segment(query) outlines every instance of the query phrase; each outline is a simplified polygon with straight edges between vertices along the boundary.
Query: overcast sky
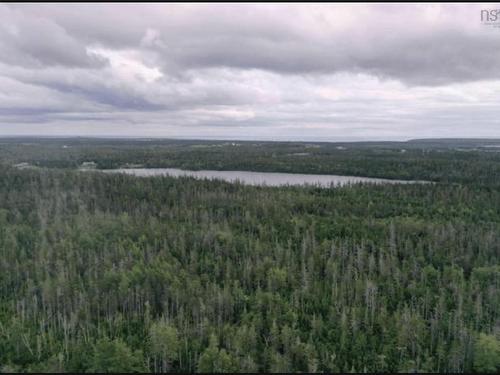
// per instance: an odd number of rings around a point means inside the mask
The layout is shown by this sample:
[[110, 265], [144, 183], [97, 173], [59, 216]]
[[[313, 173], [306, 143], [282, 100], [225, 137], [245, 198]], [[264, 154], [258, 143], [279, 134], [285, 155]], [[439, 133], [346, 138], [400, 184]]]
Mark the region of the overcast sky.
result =
[[264, 4], [232, 5], [113, 4], [47, 5], [0, 5], [0, 135], [156, 136], [160, 137], [319, 140], [405, 139], [421, 137], [500, 137], [500, 27], [481, 23], [481, 9], [500, 9], [500, 4], [420, 5], [268, 5]]

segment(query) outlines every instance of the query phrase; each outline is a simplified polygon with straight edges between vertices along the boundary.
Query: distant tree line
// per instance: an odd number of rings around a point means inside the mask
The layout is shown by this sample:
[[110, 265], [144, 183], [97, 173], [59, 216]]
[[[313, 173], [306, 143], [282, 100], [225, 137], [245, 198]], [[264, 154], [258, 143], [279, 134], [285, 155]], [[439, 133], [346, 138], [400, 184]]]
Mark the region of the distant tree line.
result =
[[138, 166], [149, 168], [168, 168], [232, 170], [350, 175], [412, 180], [428, 180], [445, 183], [471, 183], [484, 186], [498, 186], [500, 182], [500, 141], [490, 141], [493, 147], [486, 147], [488, 142], [484, 140], [457, 140], [397, 142], [347, 143], [327, 143], [215, 141], [147, 140], [64, 139], [5, 140], [0, 146], [0, 159], [6, 164], [28, 163], [40, 167], [75, 169], [89, 162], [95, 162], [98, 168], [105, 169]]

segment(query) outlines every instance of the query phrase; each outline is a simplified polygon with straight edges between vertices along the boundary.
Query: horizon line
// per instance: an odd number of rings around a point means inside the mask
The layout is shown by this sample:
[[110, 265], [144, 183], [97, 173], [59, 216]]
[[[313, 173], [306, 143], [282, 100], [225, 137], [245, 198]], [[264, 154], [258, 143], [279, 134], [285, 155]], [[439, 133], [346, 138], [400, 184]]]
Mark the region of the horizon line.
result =
[[309, 142], [328, 143], [352, 143], [375, 142], [383, 142], [404, 143], [414, 141], [443, 140], [466, 140], [471, 141], [475, 140], [482, 141], [500, 141], [500, 137], [424, 137], [400, 139], [362, 139], [340, 140], [313, 138], [315, 139], [294, 139], [293, 137], [286, 139], [240, 138], [192, 137], [156, 136], [100, 135], [53, 135], [21, 134], [19, 135], [0, 135], [0, 139], [28, 138], [57, 139], [115, 139], [132, 140], [136, 139], [145, 140], [175, 140], [198, 141], [219, 141], [264, 142], [292, 142], [305, 143]]

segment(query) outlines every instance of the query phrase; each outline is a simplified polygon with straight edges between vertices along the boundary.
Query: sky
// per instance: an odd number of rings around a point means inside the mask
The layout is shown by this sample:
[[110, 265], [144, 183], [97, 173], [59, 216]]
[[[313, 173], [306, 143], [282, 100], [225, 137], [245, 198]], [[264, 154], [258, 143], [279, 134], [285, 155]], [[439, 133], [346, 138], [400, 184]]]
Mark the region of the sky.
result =
[[500, 10], [497, 22], [481, 22], [481, 11], [500, 9], [500, 4], [110, 4], [0, 4], [0, 136], [29, 135], [56, 136], [98, 136], [286, 140], [399, 140], [440, 137], [500, 137]]

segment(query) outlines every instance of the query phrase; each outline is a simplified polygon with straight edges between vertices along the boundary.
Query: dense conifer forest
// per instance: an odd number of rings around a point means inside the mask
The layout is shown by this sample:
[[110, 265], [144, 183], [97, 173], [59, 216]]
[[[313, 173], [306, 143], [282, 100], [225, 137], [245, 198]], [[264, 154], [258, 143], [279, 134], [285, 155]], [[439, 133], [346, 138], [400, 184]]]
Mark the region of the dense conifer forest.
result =
[[[3, 139], [0, 145], [0, 370], [4, 372], [361, 372], [500, 372], [500, 149], [482, 140], [424, 141], [350, 144], [181, 141], [67, 140]], [[173, 167], [346, 174], [377, 177], [431, 180], [435, 184], [380, 185], [360, 184], [336, 188], [302, 187], [263, 187], [181, 177], [141, 177], [77, 170], [84, 162], [94, 162], [101, 169], [140, 165], [146, 167]]]

